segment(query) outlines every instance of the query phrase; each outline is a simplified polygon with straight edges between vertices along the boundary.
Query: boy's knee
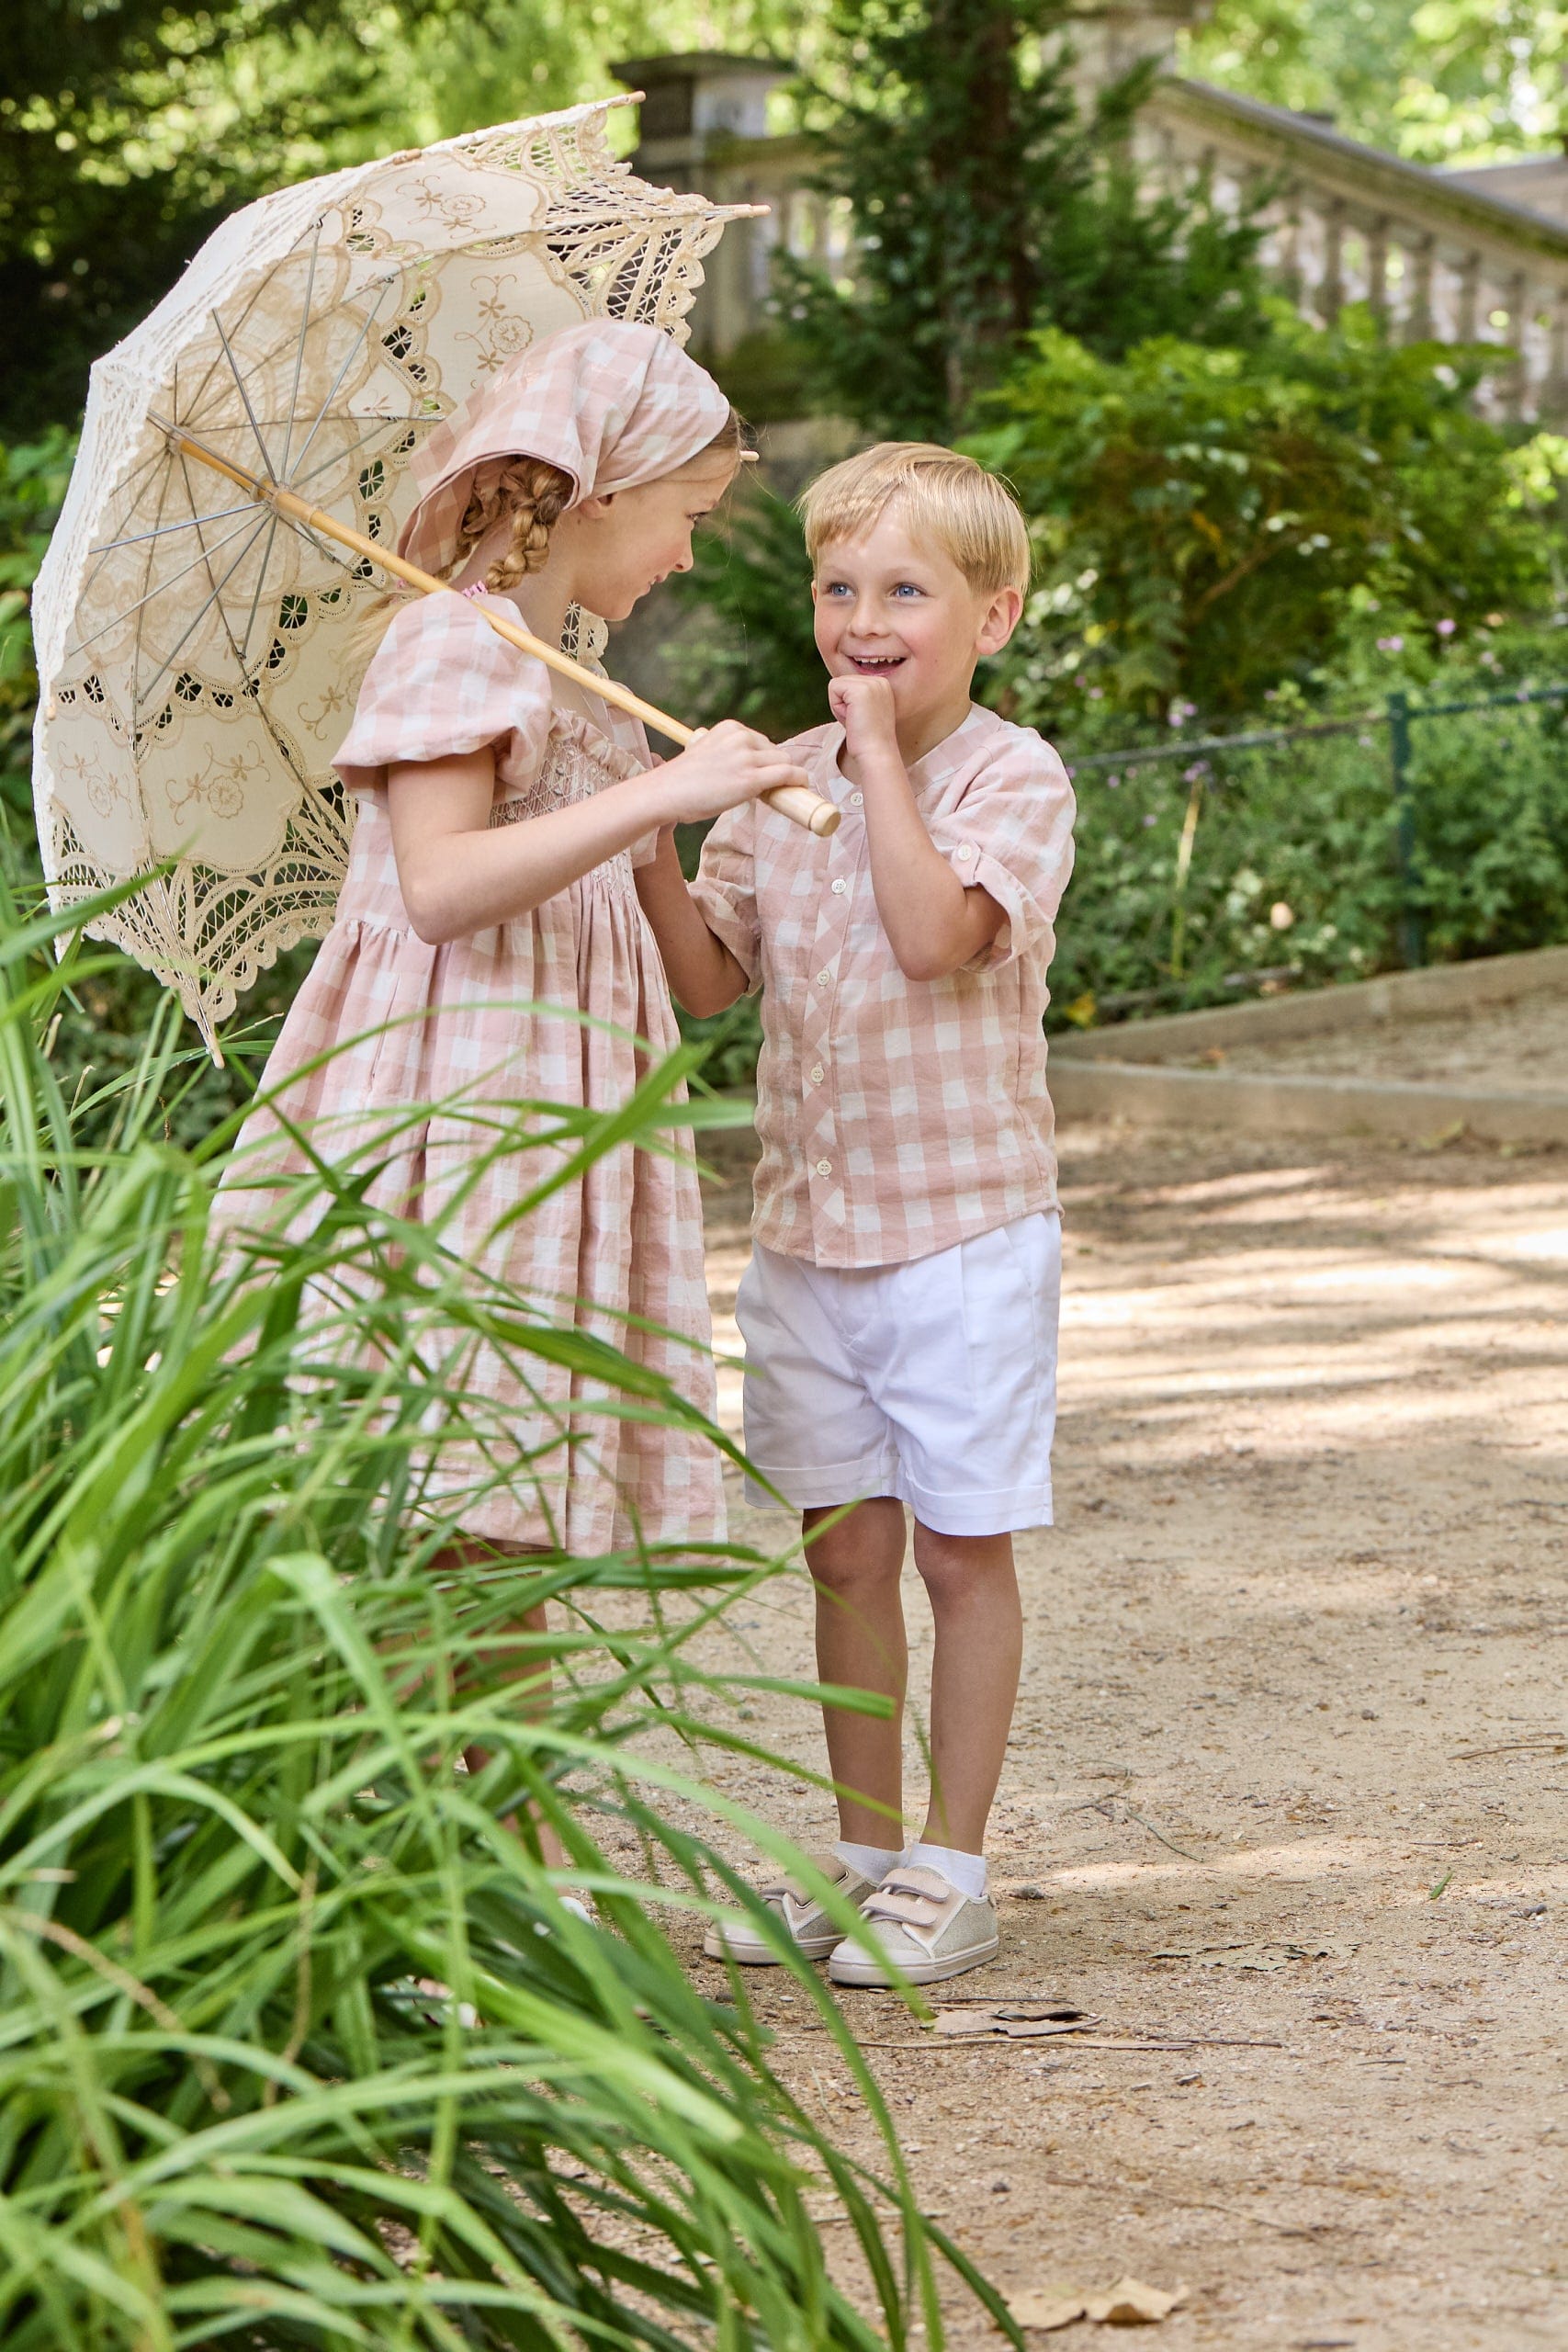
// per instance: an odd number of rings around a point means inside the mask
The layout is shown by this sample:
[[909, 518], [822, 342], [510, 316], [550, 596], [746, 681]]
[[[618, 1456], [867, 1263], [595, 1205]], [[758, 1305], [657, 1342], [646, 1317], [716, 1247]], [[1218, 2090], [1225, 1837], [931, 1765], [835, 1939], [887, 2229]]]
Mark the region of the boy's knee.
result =
[[[834, 1593], [863, 1592], [899, 1583], [903, 1563], [904, 1533], [902, 1508], [888, 1498], [877, 1498], [840, 1518], [829, 1512], [807, 1514], [805, 1531], [807, 1565], [816, 1585]], [[829, 1521], [817, 1532], [817, 1523], [823, 1520]]]
[[915, 1564], [934, 1606], [950, 1598], [963, 1600], [983, 1586], [989, 1587], [1015, 1577], [1011, 1536], [945, 1535], [917, 1522], [915, 1540]]

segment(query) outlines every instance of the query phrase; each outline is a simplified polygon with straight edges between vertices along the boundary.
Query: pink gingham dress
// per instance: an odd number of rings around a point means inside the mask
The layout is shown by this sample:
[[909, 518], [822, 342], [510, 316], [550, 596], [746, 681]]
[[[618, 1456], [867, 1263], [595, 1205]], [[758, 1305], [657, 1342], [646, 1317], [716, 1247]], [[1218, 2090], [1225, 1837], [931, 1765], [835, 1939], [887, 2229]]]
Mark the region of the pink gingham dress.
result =
[[[497, 770], [492, 827], [533, 817], [606, 788], [652, 764], [641, 727], [601, 705], [592, 720], [553, 706], [547, 669], [499, 639], [466, 596], [424, 597], [397, 613], [369, 668], [336, 767], [361, 804], [337, 916], [286, 1023], [265, 1073], [269, 1090], [299, 1070], [282, 1106], [327, 1158], [348, 1158], [405, 1105], [503, 1103], [614, 1111], [679, 1040], [660, 957], [635, 896], [631, 853], [622, 853], [527, 915], [441, 946], [415, 934], [400, 893], [385, 788], [387, 764], [492, 748]], [[512, 1225], [502, 1221], [572, 1147], [545, 1142], [495, 1158], [471, 1181], [486, 1136], [457, 1104], [404, 1127], [369, 1195], [410, 1216], [446, 1216], [442, 1238], [461, 1261], [502, 1277], [544, 1318], [593, 1333], [672, 1382], [683, 1398], [711, 1419], [715, 1389], [694, 1163], [620, 1146]], [[489, 1424], [484, 1450], [443, 1446], [431, 1482], [464, 1531], [512, 1545], [553, 1546], [587, 1557], [629, 1544], [714, 1541], [724, 1530], [717, 1456], [699, 1432], [620, 1416], [581, 1374], [534, 1357], [527, 1389], [496, 1351], [471, 1345], [457, 1376]], [[261, 1113], [245, 1129], [238, 1183], [254, 1184], [258, 1169], [300, 1173], [306, 1163]], [[493, 1476], [497, 1430], [513, 1450], [502, 1482]], [[343, 1040], [356, 1040], [313, 1071], [305, 1066]], [[528, 1130], [547, 1128], [547, 1111], [526, 1110]]]

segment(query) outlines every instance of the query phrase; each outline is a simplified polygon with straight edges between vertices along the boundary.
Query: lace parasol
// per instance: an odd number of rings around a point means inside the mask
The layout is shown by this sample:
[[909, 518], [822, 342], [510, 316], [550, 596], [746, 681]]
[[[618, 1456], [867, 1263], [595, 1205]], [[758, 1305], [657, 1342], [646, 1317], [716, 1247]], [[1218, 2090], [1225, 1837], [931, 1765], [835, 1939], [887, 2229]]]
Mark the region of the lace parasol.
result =
[[[35, 802], [46, 872], [57, 907], [147, 872], [149, 883], [90, 925], [173, 987], [211, 1048], [240, 992], [286, 947], [326, 930], [344, 866], [351, 817], [329, 763], [345, 731], [358, 685], [354, 622], [371, 598], [412, 496], [406, 468], [422, 437], [505, 357], [591, 314], [647, 321], [682, 339], [702, 260], [737, 209], [645, 185], [607, 152], [605, 118], [620, 98], [474, 134], [284, 189], [231, 216], [151, 316], [95, 367], [80, 455], [33, 600], [41, 695], [36, 737]], [[600, 627], [582, 615], [568, 650], [592, 662], [603, 647]]]

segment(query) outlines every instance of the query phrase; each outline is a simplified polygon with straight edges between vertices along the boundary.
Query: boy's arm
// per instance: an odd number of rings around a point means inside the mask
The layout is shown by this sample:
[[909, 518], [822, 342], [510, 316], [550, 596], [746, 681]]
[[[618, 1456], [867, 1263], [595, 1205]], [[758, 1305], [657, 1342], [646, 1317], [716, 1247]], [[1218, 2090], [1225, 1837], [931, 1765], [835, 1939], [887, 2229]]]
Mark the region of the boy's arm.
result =
[[708, 926], [682, 873], [672, 831], [661, 831], [655, 858], [636, 869], [635, 879], [641, 906], [659, 946], [672, 995], [688, 1012], [700, 1018], [723, 1011], [746, 990], [748, 980], [740, 963]]
[[984, 887], [965, 886], [928, 833], [896, 741], [892, 692], [882, 680], [833, 681], [831, 699], [847, 734], [863, 798], [870, 866], [878, 913], [900, 969], [912, 980], [931, 981], [947, 977], [978, 956], [993, 941], [1006, 918], [1004, 910]]

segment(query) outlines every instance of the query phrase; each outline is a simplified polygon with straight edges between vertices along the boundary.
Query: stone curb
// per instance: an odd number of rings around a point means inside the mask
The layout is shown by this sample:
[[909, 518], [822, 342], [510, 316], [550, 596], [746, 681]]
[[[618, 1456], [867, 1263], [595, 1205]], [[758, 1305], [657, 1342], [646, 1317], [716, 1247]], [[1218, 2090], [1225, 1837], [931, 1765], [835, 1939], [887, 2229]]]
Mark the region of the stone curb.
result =
[[1187, 1052], [1380, 1027], [1403, 1021], [1432, 1018], [1510, 1001], [1542, 991], [1568, 994], [1568, 947], [1556, 947], [1427, 968], [1234, 1005], [1118, 1024], [1100, 1031], [1054, 1035], [1050, 1049], [1054, 1066], [1086, 1061], [1155, 1063]]
[[1501, 1091], [1406, 1081], [1232, 1073], [1061, 1056], [1054, 1040], [1048, 1084], [1060, 1119], [1108, 1118], [1136, 1125], [1216, 1128], [1248, 1135], [1358, 1133], [1424, 1142], [1459, 1130], [1484, 1141], [1568, 1144], [1568, 1096]]

